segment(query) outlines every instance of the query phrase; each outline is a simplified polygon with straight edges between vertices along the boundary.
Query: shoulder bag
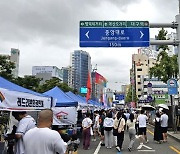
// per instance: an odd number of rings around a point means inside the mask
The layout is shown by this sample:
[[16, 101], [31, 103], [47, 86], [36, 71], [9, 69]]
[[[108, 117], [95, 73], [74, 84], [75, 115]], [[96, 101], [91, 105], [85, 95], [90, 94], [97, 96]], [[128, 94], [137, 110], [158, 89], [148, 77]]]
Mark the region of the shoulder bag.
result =
[[118, 123], [118, 126], [116, 130], [113, 126], [113, 135], [116, 136], [118, 135], [118, 130], [121, 120], [121, 118]]

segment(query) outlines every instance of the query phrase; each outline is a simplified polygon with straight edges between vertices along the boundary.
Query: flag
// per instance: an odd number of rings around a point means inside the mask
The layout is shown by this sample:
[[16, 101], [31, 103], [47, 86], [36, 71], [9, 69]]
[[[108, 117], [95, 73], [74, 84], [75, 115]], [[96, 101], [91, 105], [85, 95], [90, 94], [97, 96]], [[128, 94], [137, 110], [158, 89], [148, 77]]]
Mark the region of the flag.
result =
[[91, 79], [90, 72], [88, 72], [88, 76], [87, 85], [87, 89], [86, 100], [88, 103], [89, 98], [90, 100], [91, 94]]
[[107, 80], [101, 75], [100, 74], [96, 72], [95, 75], [95, 82], [96, 84], [100, 84], [104, 86], [105, 88], [106, 86]]

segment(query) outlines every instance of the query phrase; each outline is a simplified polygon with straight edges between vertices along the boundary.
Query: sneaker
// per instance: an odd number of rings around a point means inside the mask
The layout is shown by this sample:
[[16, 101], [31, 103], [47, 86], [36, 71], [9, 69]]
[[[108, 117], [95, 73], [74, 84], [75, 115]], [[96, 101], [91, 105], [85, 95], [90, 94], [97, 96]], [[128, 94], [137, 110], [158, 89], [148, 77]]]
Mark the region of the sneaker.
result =
[[109, 147], [110, 150], [112, 147]]
[[120, 147], [117, 146], [116, 148], [118, 151], [119, 153], [121, 151]]
[[131, 152], [131, 148], [128, 147], [129, 152]]
[[105, 146], [105, 143], [101, 143], [101, 146]]
[[148, 143], [150, 141], [148, 140], [147, 139], [145, 143]]

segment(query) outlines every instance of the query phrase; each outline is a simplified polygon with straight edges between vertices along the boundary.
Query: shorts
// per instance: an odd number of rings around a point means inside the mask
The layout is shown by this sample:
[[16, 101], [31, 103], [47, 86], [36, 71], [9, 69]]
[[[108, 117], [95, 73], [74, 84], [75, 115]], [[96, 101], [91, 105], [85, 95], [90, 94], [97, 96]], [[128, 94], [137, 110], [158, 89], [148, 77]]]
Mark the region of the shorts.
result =
[[146, 135], [146, 127], [142, 127], [138, 129], [138, 135]]
[[167, 129], [169, 128], [166, 127], [161, 127], [161, 132], [163, 133], [167, 133]]
[[101, 129], [101, 135], [104, 136], [104, 127], [101, 127], [100, 131]]

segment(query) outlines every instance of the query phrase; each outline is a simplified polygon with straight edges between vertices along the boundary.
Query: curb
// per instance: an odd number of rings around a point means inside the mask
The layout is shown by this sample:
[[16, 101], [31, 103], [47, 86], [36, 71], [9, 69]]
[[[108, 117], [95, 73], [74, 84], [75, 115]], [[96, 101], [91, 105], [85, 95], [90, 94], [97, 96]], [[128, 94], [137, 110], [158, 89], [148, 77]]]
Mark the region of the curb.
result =
[[[180, 142], [180, 138], [178, 138], [170, 133], [168, 132], [167, 131], [168, 136], [174, 139], [179, 142]], [[154, 126], [150, 124], [146, 124], [149, 126], [153, 128], [154, 128]], [[179, 133], [176, 134], [179, 134], [180, 135]]]

